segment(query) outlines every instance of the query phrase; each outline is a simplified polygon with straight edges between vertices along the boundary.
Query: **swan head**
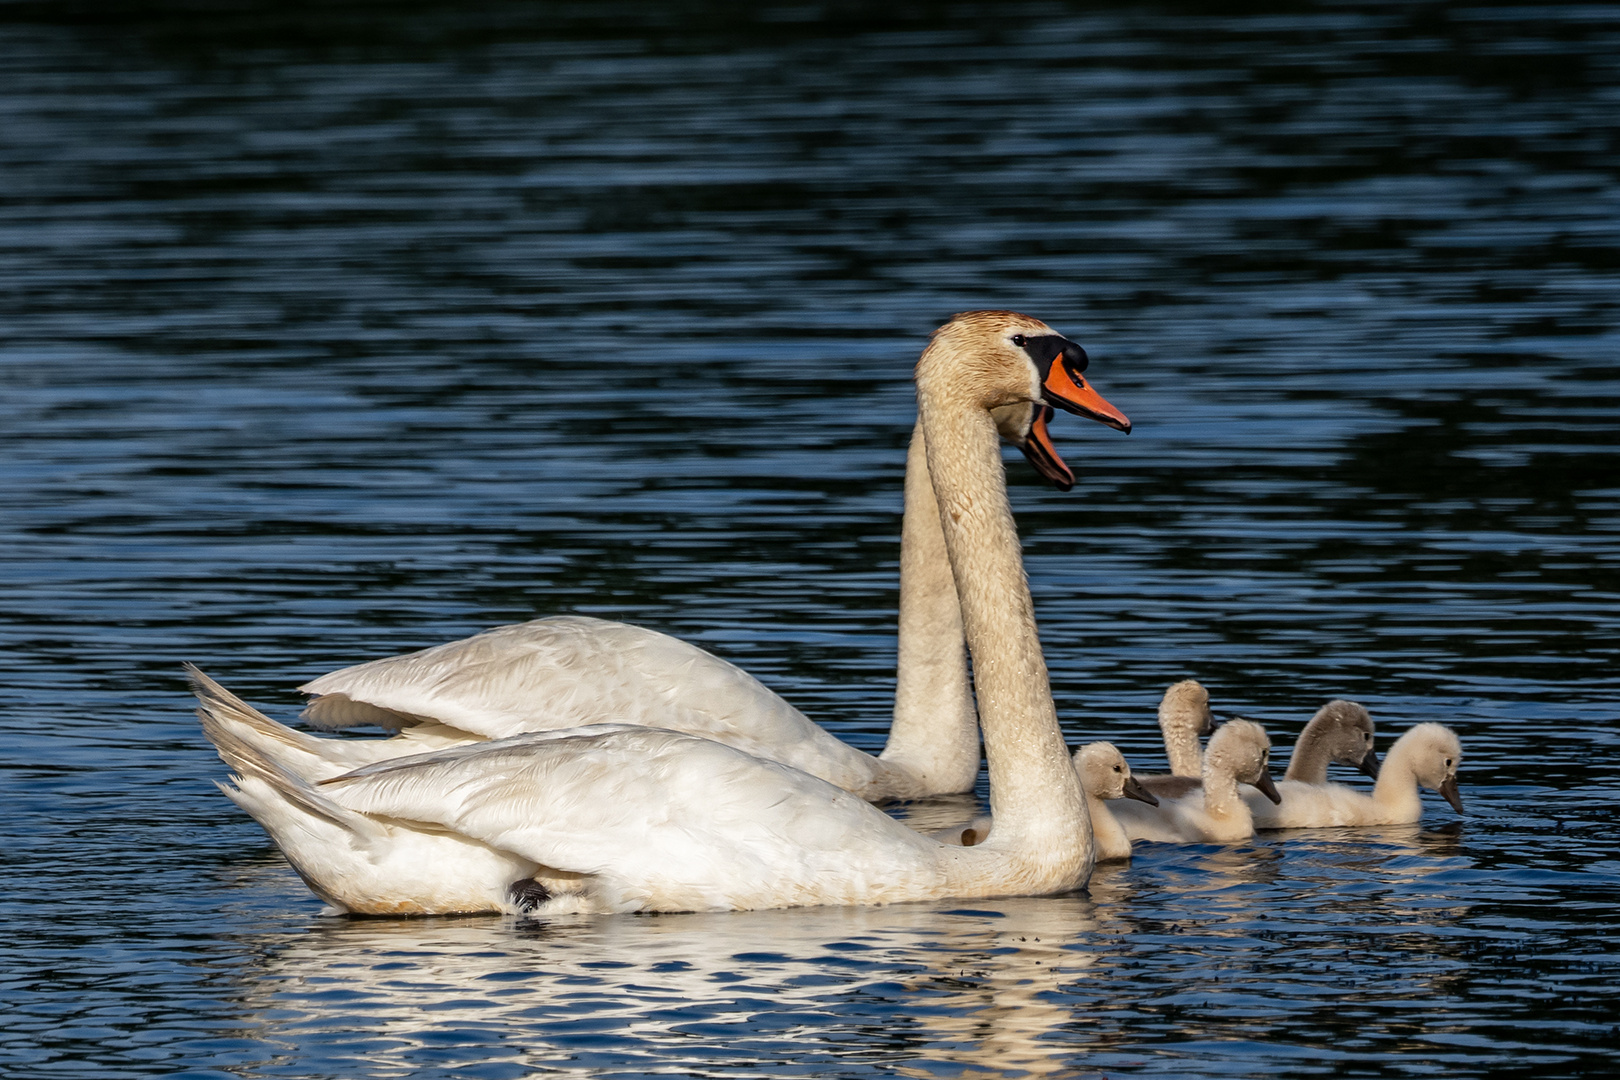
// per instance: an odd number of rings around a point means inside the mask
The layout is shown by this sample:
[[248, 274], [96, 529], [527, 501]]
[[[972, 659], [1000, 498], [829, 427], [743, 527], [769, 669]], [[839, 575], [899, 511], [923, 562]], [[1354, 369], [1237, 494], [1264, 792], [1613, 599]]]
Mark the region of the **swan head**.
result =
[[960, 313], [935, 331], [916, 368], [918, 386], [929, 385], [937, 392], [964, 395], [973, 404], [990, 410], [1021, 402], [1040, 403], [1088, 417], [1127, 433], [1131, 430], [1131, 421], [1090, 386], [1083, 376], [1089, 361], [1082, 348], [1041, 321], [1012, 311], [986, 310]]
[[1159, 722], [1162, 730], [1190, 733], [1195, 736], [1205, 736], [1214, 731], [1215, 724], [1207, 690], [1195, 680], [1188, 679], [1172, 684], [1164, 693], [1159, 708]]
[[1323, 731], [1322, 739], [1332, 762], [1357, 768], [1369, 777], [1376, 779], [1379, 772], [1379, 761], [1374, 746], [1374, 724], [1368, 711], [1358, 703], [1342, 700], [1334, 700], [1323, 706], [1311, 720], [1309, 726], [1319, 726]]
[[1464, 812], [1457, 782], [1457, 773], [1461, 758], [1460, 740], [1450, 729], [1438, 723], [1427, 722], [1415, 725], [1402, 735], [1400, 742], [1411, 744], [1410, 759], [1414, 762], [1413, 775], [1420, 786], [1438, 792], [1459, 815]]
[[1054, 410], [1041, 402], [1018, 402], [991, 410], [991, 415], [1001, 436], [1019, 449], [1034, 468], [1060, 491], [1068, 491], [1073, 487], [1075, 480], [1074, 474], [1058, 453], [1049, 433], [1048, 426], [1054, 415]]
[[1205, 775], [1224, 773], [1231, 775], [1240, 783], [1253, 785], [1275, 804], [1281, 804], [1281, 797], [1269, 773], [1270, 740], [1262, 727], [1252, 721], [1236, 718], [1224, 722], [1211, 738], [1205, 753]]
[[1121, 753], [1112, 743], [1094, 742], [1079, 749], [1074, 756], [1074, 763], [1084, 790], [1094, 797], [1105, 800], [1132, 798], [1157, 806], [1159, 800], [1145, 789], [1132, 775], [1128, 764]]

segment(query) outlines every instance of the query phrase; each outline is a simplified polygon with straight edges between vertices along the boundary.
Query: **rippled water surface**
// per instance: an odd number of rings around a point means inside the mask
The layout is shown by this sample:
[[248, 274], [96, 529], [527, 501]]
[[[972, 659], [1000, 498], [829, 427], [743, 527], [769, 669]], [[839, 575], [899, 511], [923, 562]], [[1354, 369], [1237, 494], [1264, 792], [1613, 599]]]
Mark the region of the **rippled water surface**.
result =
[[[0, 580], [7, 709], [0, 1066], [5, 1076], [512, 1077], [535, 1075], [1602, 1075], [1620, 1046], [1620, 827], [1613, 818], [1620, 681], [1620, 9], [1607, 5], [1256, 4], [1216, 18], [1192, 6], [849, 6], [391, 4], [319, 9], [0, 4]], [[1464, 738], [1464, 819], [1431, 796], [1421, 826], [1266, 835], [1234, 848], [1147, 846], [1078, 896], [885, 908], [563, 919], [329, 919], [259, 829], [208, 784], [225, 772], [196, 728], [178, 664], [192, 659], [280, 717], [295, 715], [298, 683], [332, 668], [549, 612], [619, 617], [684, 636], [739, 662], [845, 738], [876, 748], [887, 730], [909, 367], [930, 330], [956, 310], [994, 305], [1036, 313], [1087, 345], [1098, 386], [1137, 423], [1130, 437], [1061, 417], [1054, 433], [1081, 480], [1069, 495], [1045, 488], [1013, 457], [1009, 473], [1059, 710], [1071, 742], [1108, 737], [1150, 772], [1162, 763], [1152, 709], [1168, 681], [1196, 675], [1223, 709], [1263, 716], [1281, 747], [1328, 697], [1362, 700], [1388, 739], [1419, 719], [1447, 722]], [[933, 821], [973, 807], [948, 801], [894, 811]]]

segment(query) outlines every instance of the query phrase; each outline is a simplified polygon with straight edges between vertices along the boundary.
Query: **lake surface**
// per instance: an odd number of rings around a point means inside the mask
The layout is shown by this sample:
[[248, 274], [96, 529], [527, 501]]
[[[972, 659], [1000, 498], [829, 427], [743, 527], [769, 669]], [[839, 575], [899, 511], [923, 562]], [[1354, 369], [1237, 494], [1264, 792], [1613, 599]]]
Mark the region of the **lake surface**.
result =
[[[8, 1077], [1000, 1076], [1585, 1076], [1611, 1073], [1620, 1039], [1620, 780], [1620, 7], [1252, 4], [1218, 19], [1193, 6], [895, 5], [881, 19], [838, 6], [396, 4], [292, 13], [245, 8], [0, 5], [0, 638], [7, 689], [0, 1069]], [[1279, 749], [1326, 699], [1361, 700], [1389, 739], [1421, 719], [1451, 724], [1464, 739], [1463, 818], [1432, 796], [1417, 827], [1266, 834], [1238, 847], [1148, 845], [1077, 896], [884, 908], [568, 919], [329, 919], [259, 829], [209, 785], [226, 772], [197, 730], [179, 664], [189, 658], [282, 719], [302, 705], [293, 687], [326, 670], [551, 612], [622, 618], [680, 635], [737, 661], [852, 743], [881, 746], [891, 698], [902, 453], [913, 415], [909, 366], [936, 324], [974, 307], [1010, 307], [1042, 317], [1087, 346], [1097, 386], [1137, 424], [1131, 437], [1061, 416], [1054, 435], [1081, 479], [1068, 495], [1044, 487], [1010, 451], [1009, 474], [1059, 711], [1071, 742], [1110, 738], [1145, 772], [1163, 767], [1153, 708], [1169, 681], [1201, 678], [1219, 710], [1263, 716]], [[920, 818], [972, 811], [949, 802], [894, 810]]]

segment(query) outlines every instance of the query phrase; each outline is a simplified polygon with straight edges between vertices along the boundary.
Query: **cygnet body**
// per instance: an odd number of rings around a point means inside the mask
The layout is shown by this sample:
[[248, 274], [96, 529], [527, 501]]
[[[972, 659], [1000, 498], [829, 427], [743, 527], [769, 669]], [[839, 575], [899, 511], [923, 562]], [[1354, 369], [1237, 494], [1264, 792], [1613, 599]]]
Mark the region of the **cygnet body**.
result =
[[1251, 721], [1236, 719], [1223, 724], [1212, 737], [1204, 756], [1202, 787], [1178, 798], [1161, 798], [1157, 808], [1128, 802], [1111, 808], [1130, 839], [1178, 843], [1233, 843], [1252, 837], [1255, 830], [1254, 813], [1237, 788], [1239, 783], [1254, 784], [1271, 799], [1278, 796], [1268, 772], [1270, 742], [1263, 729]]
[[1437, 723], [1421, 723], [1404, 733], [1387, 752], [1371, 796], [1338, 783], [1311, 784], [1284, 779], [1278, 786], [1283, 801], [1275, 806], [1248, 792], [1244, 796], [1257, 828], [1285, 828], [1406, 824], [1418, 821], [1423, 814], [1419, 788], [1438, 791], [1460, 815], [1463, 809], [1457, 786], [1457, 771], [1461, 757], [1460, 741], [1451, 730]]
[[1159, 800], [1145, 789], [1134, 777], [1122, 753], [1111, 743], [1095, 742], [1078, 749], [1073, 758], [1086, 798], [1091, 817], [1097, 861], [1129, 860], [1132, 850], [1130, 837], [1108, 805], [1109, 801], [1132, 799], [1151, 807], [1159, 806]]

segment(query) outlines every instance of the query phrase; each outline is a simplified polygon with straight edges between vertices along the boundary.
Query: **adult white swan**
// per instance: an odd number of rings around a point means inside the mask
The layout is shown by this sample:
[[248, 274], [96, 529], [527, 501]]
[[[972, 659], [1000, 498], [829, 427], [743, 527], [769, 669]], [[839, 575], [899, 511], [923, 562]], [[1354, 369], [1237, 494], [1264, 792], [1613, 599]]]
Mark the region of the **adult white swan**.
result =
[[198, 679], [204, 727], [238, 777], [232, 796], [262, 823], [315, 892], [343, 910], [382, 912], [699, 910], [1053, 893], [1083, 886], [1094, 862], [1091, 823], [1056, 717], [1006, 490], [991, 408], [1041, 398], [1090, 411], [1107, 404], [1058, 358], [1071, 346], [1044, 324], [1014, 312], [965, 312], [938, 330], [916, 366], [919, 423], [975, 676], [995, 827], [986, 842], [970, 848], [948, 846], [916, 832], [827, 781], [720, 743], [667, 729], [610, 725], [529, 734], [381, 763], [312, 784], [279, 758], [288, 747], [239, 714], [246, 708], [215, 684]]
[[[614, 721], [668, 728], [706, 737], [810, 773], [871, 801], [970, 791], [980, 761], [977, 716], [964, 653], [961, 618], [919, 424], [908, 448], [902, 540], [897, 686], [890, 736], [882, 753], [871, 755], [836, 738], [742, 669], [686, 642], [643, 627], [579, 616], [558, 616], [502, 627], [418, 652], [362, 663], [315, 679], [299, 688], [314, 696], [303, 716], [317, 727], [336, 728], [369, 723], [403, 731], [398, 739], [306, 744], [345, 769], [397, 756], [528, 732]], [[1129, 420], [1084, 385], [1085, 355], [1078, 345], [1044, 327], [1022, 348], [1044, 377], [1066, 391], [1053, 399], [1063, 407], [1128, 432]], [[1048, 437], [1051, 408], [1037, 401], [1014, 401], [991, 410], [997, 427], [1051, 483], [1067, 491], [1075, 479]]]

